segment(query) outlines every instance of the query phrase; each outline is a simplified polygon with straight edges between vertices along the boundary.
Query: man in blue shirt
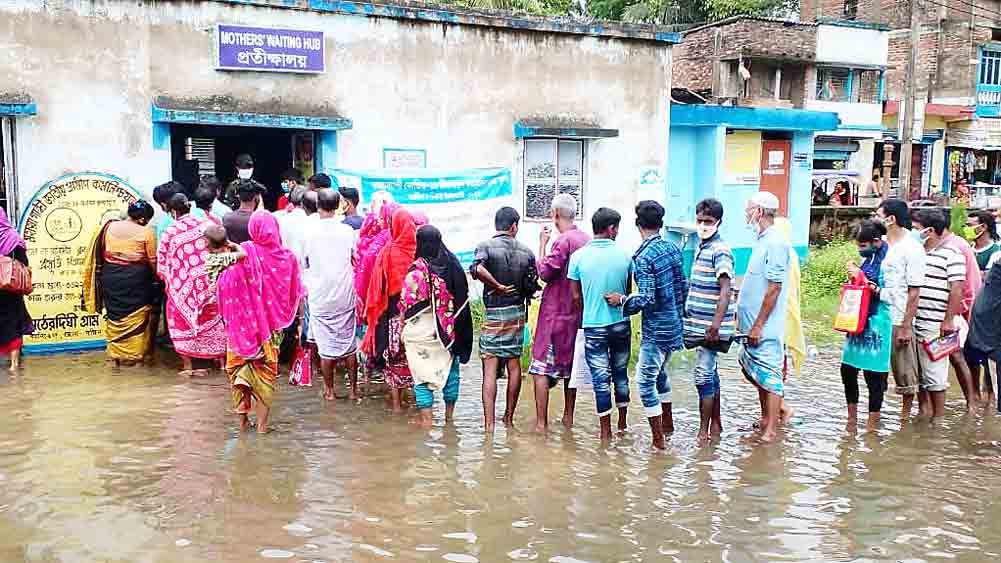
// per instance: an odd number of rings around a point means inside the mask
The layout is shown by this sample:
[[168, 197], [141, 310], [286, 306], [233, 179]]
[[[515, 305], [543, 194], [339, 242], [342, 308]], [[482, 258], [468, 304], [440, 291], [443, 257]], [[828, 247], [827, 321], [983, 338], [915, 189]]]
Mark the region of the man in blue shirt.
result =
[[626, 427], [626, 417], [629, 400], [628, 364], [631, 350], [631, 325], [620, 308], [610, 306], [604, 297], [611, 293], [628, 294], [630, 267], [630, 260], [627, 254], [615, 245], [621, 217], [615, 210], [600, 207], [592, 217], [593, 240], [571, 255], [567, 276], [571, 283], [572, 298], [576, 309], [583, 309], [583, 326], [585, 337], [585, 358], [591, 373], [603, 441], [610, 440], [612, 403], [610, 384], [614, 383], [615, 401], [619, 411], [618, 428], [623, 432]]
[[784, 334], [785, 326], [784, 306], [775, 306], [786, 303], [790, 253], [790, 244], [773, 226], [779, 205], [778, 197], [768, 192], [758, 192], [748, 202], [746, 208], [746, 220], [756, 239], [738, 298], [738, 326], [741, 333], [747, 334], [747, 341], [738, 358], [745, 378], [757, 388], [762, 411], [761, 440], [768, 442], [775, 439], [783, 395]]
[[672, 408], [669, 363], [672, 352], [682, 349], [682, 322], [687, 285], [684, 277], [682, 256], [676, 245], [663, 239], [660, 234], [663, 227], [664, 208], [656, 201], [646, 200], [639, 203], [635, 208], [636, 222], [643, 242], [632, 258], [632, 269], [638, 292], [626, 297], [619, 293], [610, 293], [605, 296], [608, 305], [621, 306], [625, 315], [630, 316], [642, 312], [642, 326], [640, 352], [637, 367], [637, 376], [641, 399], [651, 428], [653, 446], [658, 449], [665, 449], [664, 435], [674, 432]]

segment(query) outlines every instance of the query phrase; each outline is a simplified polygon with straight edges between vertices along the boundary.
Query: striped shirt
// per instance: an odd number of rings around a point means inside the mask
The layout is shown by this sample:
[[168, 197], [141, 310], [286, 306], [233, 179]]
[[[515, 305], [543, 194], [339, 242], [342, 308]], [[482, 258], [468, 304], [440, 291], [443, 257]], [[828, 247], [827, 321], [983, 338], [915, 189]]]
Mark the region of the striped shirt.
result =
[[943, 244], [927, 253], [924, 284], [921, 288], [915, 320], [915, 331], [920, 338], [933, 338], [939, 335], [941, 324], [945, 319], [948, 308], [951, 283], [966, 281], [966, 265], [964, 255], [953, 248]]
[[[733, 280], [735, 276], [734, 269], [734, 257], [731, 250], [722, 240], [717, 232], [713, 237], [701, 242], [694, 258], [688, 296], [685, 307], [684, 331], [686, 335], [702, 336], [712, 324], [721, 295], [720, 278], [726, 276]], [[735, 308], [736, 303], [732, 295], [720, 329], [720, 336], [725, 338], [734, 335], [736, 328]]]

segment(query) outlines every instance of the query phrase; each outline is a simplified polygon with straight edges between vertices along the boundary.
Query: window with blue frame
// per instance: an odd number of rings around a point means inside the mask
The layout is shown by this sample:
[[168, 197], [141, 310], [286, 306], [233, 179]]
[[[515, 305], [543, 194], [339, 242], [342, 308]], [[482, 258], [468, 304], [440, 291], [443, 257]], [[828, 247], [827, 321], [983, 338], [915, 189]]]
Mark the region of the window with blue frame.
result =
[[1001, 115], [1001, 45], [997, 46], [985, 46], [981, 48], [978, 72], [977, 93], [977, 115], [993, 117]]
[[820, 67], [817, 72], [816, 99], [822, 101], [872, 104], [881, 103], [881, 81], [882, 71], [874, 69], [856, 69], [837, 67]]

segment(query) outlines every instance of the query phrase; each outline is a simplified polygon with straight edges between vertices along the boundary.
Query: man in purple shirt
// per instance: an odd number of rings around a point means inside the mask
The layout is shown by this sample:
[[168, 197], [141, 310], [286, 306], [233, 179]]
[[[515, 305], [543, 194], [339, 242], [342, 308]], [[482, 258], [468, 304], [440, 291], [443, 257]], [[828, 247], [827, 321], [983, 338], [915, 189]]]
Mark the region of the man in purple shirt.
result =
[[546, 284], [543, 291], [533, 347], [533, 357], [529, 372], [534, 377], [537, 418], [536, 430], [543, 433], [548, 427], [548, 405], [549, 391], [562, 379], [564, 383], [565, 408], [562, 421], [565, 427], [572, 428], [576, 395], [576, 390], [568, 387], [574, 351], [575, 337], [581, 325], [582, 309], [574, 306], [571, 291], [571, 283], [567, 278], [567, 269], [571, 256], [575, 251], [588, 243], [590, 237], [575, 226], [574, 222], [577, 212], [577, 202], [571, 194], [559, 194], [552, 200], [550, 215], [559, 234], [547, 256], [546, 249], [551, 232], [547, 224], [540, 235], [540, 246], [538, 256], [543, 257], [538, 263], [538, 275]]

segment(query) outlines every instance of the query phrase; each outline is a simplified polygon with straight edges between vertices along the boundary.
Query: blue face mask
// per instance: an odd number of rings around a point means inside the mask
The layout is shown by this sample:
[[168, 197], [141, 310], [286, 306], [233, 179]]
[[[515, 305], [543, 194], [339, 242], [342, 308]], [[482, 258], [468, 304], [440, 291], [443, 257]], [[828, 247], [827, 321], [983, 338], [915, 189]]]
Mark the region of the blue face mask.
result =
[[921, 231], [912, 230], [911, 235], [918, 243], [924, 246], [928, 238], [928, 235], [926, 235]]

